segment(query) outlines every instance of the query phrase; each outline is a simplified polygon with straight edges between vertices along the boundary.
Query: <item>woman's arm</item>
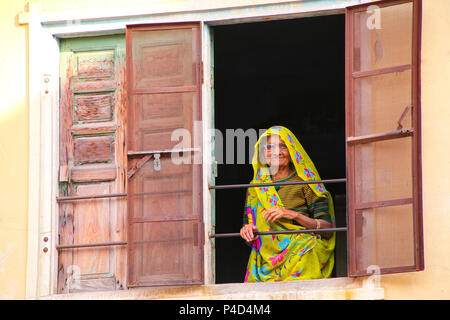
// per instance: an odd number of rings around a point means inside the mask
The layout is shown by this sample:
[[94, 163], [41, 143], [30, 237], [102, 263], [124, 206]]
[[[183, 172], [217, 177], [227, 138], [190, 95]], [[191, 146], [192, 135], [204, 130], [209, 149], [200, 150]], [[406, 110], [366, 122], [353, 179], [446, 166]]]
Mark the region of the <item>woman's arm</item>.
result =
[[[316, 219], [307, 217], [307, 216], [295, 211], [277, 207], [275, 208], [271, 208], [267, 210], [264, 214], [264, 219], [268, 222], [272, 222], [282, 218], [290, 219], [296, 221], [307, 229], [324, 229], [333, 227], [328, 221], [321, 219]], [[331, 238], [333, 232], [316, 232], [326, 239]]]
[[[296, 217], [293, 219], [296, 221], [301, 225], [308, 229], [325, 229], [332, 228], [332, 224], [325, 220], [307, 217], [307, 216], [297, 212], [291, 211], [294, 213], [296, 213]], [[330, 239], [333, 234], [332, 232], [316, 232], [326, 239]]]

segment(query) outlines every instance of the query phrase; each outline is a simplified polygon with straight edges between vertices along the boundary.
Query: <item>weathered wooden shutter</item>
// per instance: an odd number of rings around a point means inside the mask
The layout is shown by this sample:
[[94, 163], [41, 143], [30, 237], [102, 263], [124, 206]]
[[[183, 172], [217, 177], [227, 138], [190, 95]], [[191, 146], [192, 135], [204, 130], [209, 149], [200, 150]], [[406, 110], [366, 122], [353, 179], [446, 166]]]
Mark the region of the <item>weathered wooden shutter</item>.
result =
[[420, 55], [421, 1], [400, 1], [381, 1], [348, 8], [346, 13], [347, 99], [346, 107], [347, 119], [346, 125], [348, 174], [349, 272], [351, 276], [368, 274], [369, 266], [372, 272], [378, 268], [381, 273], [388, 273], [420, 270], [424, 269], [423, 256], [421, 179], [420, 116]]
[[[127, 73], [129, 105], [128, 114], [128, 150], [130, 168], [136, 169], [128, 184], [128, 213], [129, 217], [128, 258], [128, 286], [141, 286], [203, 283], [203, 245], [201, 165], [199, 161], [201, 146], [201, 129], [195, 122], [201, 120], [201, 64], [200, 25], [196, 23], [180, 23], [175, 24], [127, 26]], [[192, 157], [190, 162], [179, 164], [172, 158], [177, 155]], [[171, 136], [177, 130], [183, 129], [185, 134], [181, 140], [179, 135]], [[174, 148], [186, 150], [183, 154], [173, 153]]]
[[[114, 290], [126, 286], [126, 248], [122, 246], [101, 245], [126, 241], [126, 199], [107, 195], [125, 193], [126, 163], [124, 128], [125, 118], [125, 95], [123, 90], [125, 58], [125, 35], [93, 37], [61, 40], [61, 91], [60, 114], [59, 227], [59, 249], [58, 292], [63, 293], [92, 290]], [[94, 197], [90, 199], [77, 199], [77, 197]]]

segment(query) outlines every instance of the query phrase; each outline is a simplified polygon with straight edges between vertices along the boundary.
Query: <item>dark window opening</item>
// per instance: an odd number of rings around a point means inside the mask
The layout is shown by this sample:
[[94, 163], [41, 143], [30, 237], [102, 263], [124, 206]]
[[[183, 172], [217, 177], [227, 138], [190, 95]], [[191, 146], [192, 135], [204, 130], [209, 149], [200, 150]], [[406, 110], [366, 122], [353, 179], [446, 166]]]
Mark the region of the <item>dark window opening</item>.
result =
[[[345, 15], [332, 15], [308, 18], [231, 25], [214, 27], [214, 84], [215, 96], [214, 107], [215, 127], [225, 135], [226, 129], [264, 129], [274, 125], [281, 125], [290, 129], [297, 137], [311, 158], [323, 179], [345, 178], [346, 174], [345, 149]], [[250, 249], [241, 238], [215, 238], [215, 283], [243, 282]], [[245, 188], [215, 191], [215, 233], [239, 232], [242, 224], [245, 196]], [[247, 153], [246, 164], [219, 164], [216, 185], [241, 183], [248, 183], [252, 178], [253, 170]], [[334, 198], [337, 227], [346, 226], [346, 183], [325, 185]], [[337, 232], [333, 277], [347, 276], [347, 241], [345, 232]], [[222, 157], [226, 160], [226, 149]]]

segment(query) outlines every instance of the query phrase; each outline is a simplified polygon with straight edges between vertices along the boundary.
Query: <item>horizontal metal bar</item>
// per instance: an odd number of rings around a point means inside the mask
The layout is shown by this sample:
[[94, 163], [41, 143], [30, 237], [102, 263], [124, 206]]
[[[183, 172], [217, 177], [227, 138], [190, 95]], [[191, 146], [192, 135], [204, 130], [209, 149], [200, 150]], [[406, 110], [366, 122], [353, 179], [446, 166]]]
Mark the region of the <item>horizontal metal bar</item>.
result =
[[82, 244], [61, 245], [57, 245], [56, 248], [58, 250], [68, 249], [77, 248], [85, 248], [92, 247], [107, 246], [126, 245], [128, 244], [127, 241], [118, 241], [114, 242], [102, 242], [98, 243]]
[[56, 198], [57, 202], [64, 202], [81, 200], [92, 199], [112, 198], [119, 197], [127, 197], [127, 193], [117, 193], [113, 194], [96, 195], [76, 196], [70, 196], [58, 197]]
[[[309, 229], [287, 230], [280, 231], [258, 232], [254, 232], [254, 235], [263, 235], [284, 234], [309, 233], [318, 232], [336, 232], [347, 231], [347, 227], [337, 227], [339, 228], [335, 228], [313, 229]], [[241, 237], [240, 233], [223, 233], [221, 234], [217, 234], [209, 235], [210, 238], [220, 238], [237, 237]]]
[[413, 129], [408, 129], [406, 130], [398, 130], [391, 132], [378, 134], [366, 135], [365, 136], [349, 137], [347, 138], [347, 142], [350, 144], [358, 144], [374, 142], [378, 141], [387, 140], [405, 137], [410, 136], [412, 136], [414, 131]]
[[177, 149], [157, 150], [137, 151], [128, 151], [127, 155], [130, 156], [148, 155], [166, 153], [175, 153], [184, 152], [201, 151], [201, 149], [199, 148], [186, 148], [182, 149]]
[[271, 186], [275, 186], [296, 185], [307, 184], [328, 183], [340, 183], [345, 182], [348, 180], [345, 178], [341, 178], [339, 179], [315, 180], [313, 181], [305, 181], [283, 182], [264, 183], [256, 184], [243, 184], [223, 185], [209, 186], [209, 189], [224, 189], [243, 188], [252, 187]]

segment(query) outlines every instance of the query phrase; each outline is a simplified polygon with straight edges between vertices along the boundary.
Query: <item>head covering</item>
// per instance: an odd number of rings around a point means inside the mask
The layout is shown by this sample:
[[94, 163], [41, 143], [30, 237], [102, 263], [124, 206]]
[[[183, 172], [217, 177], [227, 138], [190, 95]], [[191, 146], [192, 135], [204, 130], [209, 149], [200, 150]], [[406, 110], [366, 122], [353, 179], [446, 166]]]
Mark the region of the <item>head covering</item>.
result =
[[[275, 281], [305, 279], [325, 278], [330, 276], [334, 265], [335, 232], [330, 239], [325, 239], [314, 233], [298, 233], [299, 234], [267, 235], [261, 235], [254, 241], [247, 268], [245, 282]], [[269, 168], [262, 159], [261, 154], [262, 147], [270, 135], [278, 135], [288, 148], [291, 159], [298, 177], [305, 181], [313, 181], [321, 179], [315, 166], [298, 140], [290, 130], [281, 126], [272, 126], [262, 134], [255, 145], [255, 152], [253, 156], [252, 163], [254, 170], [254, 175], [251, 184], [271, 183], [272, 181]], [[266, 222], [263, 216], [265, 210], [275, 207], [285, 208], [274, 186], [250, 187], [247, 192], [246, 210], [249, 222], [255, 225], [259, 231], [271, 231], [301, 229], [305, 229], [305, 227], [294, 224], [286, 219], [282, 219], [272, 222]], [[325, 188], [322, 183], [314, 183], [309, 185], [316, 195], [327, 199], [329, 212], [333, 227], [335, 226], [334, 209], [331, 195]]]

